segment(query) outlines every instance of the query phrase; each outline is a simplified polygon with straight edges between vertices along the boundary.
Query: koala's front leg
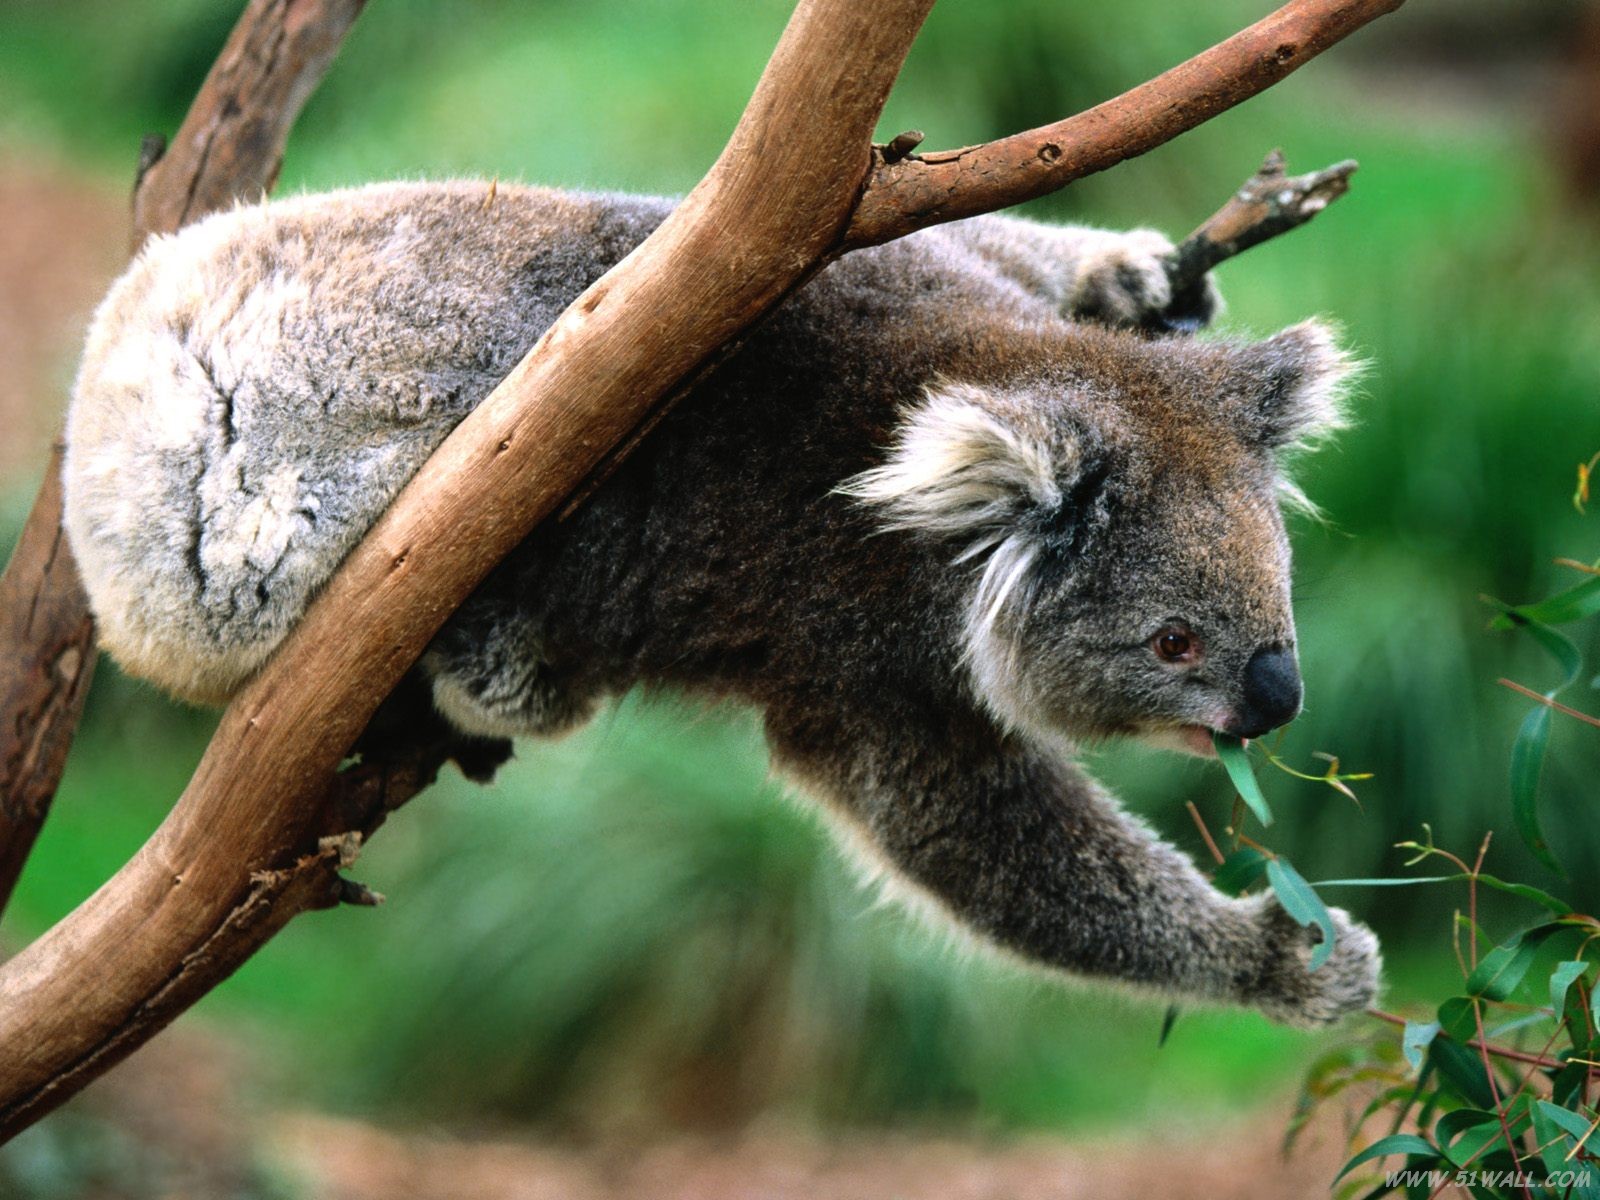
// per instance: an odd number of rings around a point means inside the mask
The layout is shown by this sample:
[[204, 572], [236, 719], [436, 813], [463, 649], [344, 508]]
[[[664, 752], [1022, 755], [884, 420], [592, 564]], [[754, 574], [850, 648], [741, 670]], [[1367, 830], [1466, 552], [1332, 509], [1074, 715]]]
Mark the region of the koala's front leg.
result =
[[846, 814], [847, 824], [868, 836], [895, 872], [933, 898], [955, 919], [1004, 948], [1079, 975], [1136, 985], [1173, 997], [1255, 1006], [1274, 1020], [1300, 1026], [1324, 1025], [1373, 1001], [1380, 969], [1377, 943], [1370, 931], [1336, 911], [1337, 946], [1330, 960], [1313, 973], [1308, 967], [1316, 935], [1297, 925], [1269, 895], [1236, 900], [1217, 892], [1182, 853], [1158, 839], [1073, 768], [1037, 751], [1011, 746], [987, 755], [946, 749], [935, 755], [863, 756], [872, 768], [857, 765], [818, 775], [814, 763], [800, 770]]

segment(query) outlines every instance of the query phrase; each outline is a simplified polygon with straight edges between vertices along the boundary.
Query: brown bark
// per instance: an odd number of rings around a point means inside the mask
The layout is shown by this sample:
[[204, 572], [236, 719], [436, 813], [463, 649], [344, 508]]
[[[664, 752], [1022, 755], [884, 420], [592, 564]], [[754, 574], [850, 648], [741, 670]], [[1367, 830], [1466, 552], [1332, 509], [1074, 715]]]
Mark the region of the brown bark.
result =
[[60, 442], [53, 447], [36, 500], [0, 582], [0, 913], [4, 909], [46, 817], [61, 774], [94, 669], [96, 654], [94, 629], [76, 567], [61, 529]]
[[[193, 779], [167, 821], [127, 866], [60, 924], [0, 969], [0, 1132], [24, 1126], [139, 1044], [240, 963], [294, 913], [328, 900], [346, 817], [323, 804], [329, 777], [382, 698], [397, 682], [435, 630], [477, 582], [662, 397], [691, 379], [722, 346], [779, 301], [837, 242], [868, 166], [873, 123], [931, 0], [806, 0], [799, 6], [731, 141], [710, 173], [651, 238], [575, 303], [507, 379], [439, 449], [348, 561], [271, 664], [230, 706]], [[806, 120], [818, 97], [828, 97], [829, 121]]]
[[[493, 394], [448, 438], [354, 552], [267, 668], [236, 697], [178, 806], [137, 856], [82, 906], [0, 970], [0, 1133], [21, 1129], [135, 1047], [233, 969], [296, 911], [328, 902], [362, 819], [329, 802], [328, 781], [344, 752], [438, 627], [484, 575], [650, 415], [711, 367], [725, 348], [828, 260], [854, 244], [846, 237], [866, 180], [880, 177], [868, 141], [886, 93], [932, 0], [801, 0], [737, 130], [707, 177], [651, 237], [575, 302]], [[1242, 99], [1265, 84], [1229, 89], [1213, 50], [1209, 74], [1178, 71], [1115, 110], [1121, 129], [1096, 128], [1095, 137], [1150, 145], [1203, 119], [1189, 89], [1201, 87]], [[1398, 3], [1331, 6], [1324, 0], [1302, 0], [1288, 9], [1310, 11], [1342, 36], [1357, 23], [1345, 9], [1360, 8], [1368, 20]], [[1039, 192], [1033, 174], [1012, 172], [1013, 195], [989, 180], [983, 203], [992, 209]], [[1334, 40], [1312, 19], [1290, 58], [1297, 62]]]
[[1075, 180], [1144, 153], [1264, 90], [1373, 19], [1398, 9], [1405, 0], [1295, 0], [1250, 27], [1150, 81], [1073, 117], [985, 144], [877, 162], [845, 237], [847, 249], [877, 244], [921, 228], [995, 210], [1052, 192]]
[[135, 250], [153, 233], [170, 232], [241, 200], [254, 201], [268, 193], [276, 182], [288, 133], [310, 95], [321, 81], [366, 0], [251, 0], [229, 37], [166, 152], [141, 170], [133, 204]]
[[[276, 180], [288, 131], [366, 0], [251, 0], [203, 85], [170, 150], [162, 157], [160, 140], [146, 139], [134, 192], [134, 250], [151, 234], [169, 231], [238, 200], [259, 198]], [[96, 651], [93, 624], [71, 552], [60, 532], [60, 445], [53, 449], [44, 480], [0, 582], [0, 913], [4, 909], [54, 797], [93, 673]]]

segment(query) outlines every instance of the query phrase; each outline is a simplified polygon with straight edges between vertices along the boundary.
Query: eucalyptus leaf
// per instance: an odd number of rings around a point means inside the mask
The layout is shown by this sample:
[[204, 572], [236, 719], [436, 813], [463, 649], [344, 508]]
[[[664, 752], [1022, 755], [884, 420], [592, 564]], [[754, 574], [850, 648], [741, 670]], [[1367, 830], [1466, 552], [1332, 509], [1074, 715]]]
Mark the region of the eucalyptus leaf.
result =
[[1477, 1015], [1473, 999], [1466, 996], [1454, 996], [1442, 1002], [1437, 1009], [1437, 1021], [1445, 1035], [1458, 1041], [1465, 1042], [1477, 1036]]
[[1347, 1161], [1336, 1176], [1335, 1183], [1357, 1166], [1376, 1159], [1398, 1154], [1425, 1156], [1432, 1159], [1440, 1156], [1434, 1146], [1419, 1136], [1408, 1134], [1395, 1134], [1380, 1139]]
[[1275, 894], [1287, 913], [1303, 926], [1316, 925], [1322, 932], [1322, 939], [1313, 952], [1310, 969], [1315, 971], [1325, 964], [1333, 952], [1336, 936], [1334, 923], [1326, 907], [1306, 880], [1282, 856], [1268, 861], [1266, 866], [1267, 876]]
[[1270, 809], [1254, 775], [1244, 743], [1240, 739], [1219, 732], [1213, 734], [1213, 743], [1219, 758], [1227, 772], [1236, 791], [1264, 827], [1272, 824], [1273, 820]]
[[1507, 999], [1526, 975], [1541, 944], [1550, 936], [1566, 927], [1558, 922], [1552, 922], [1522, 931], [1485, 954], [1467, 980], [1467, 990], [1469, 994], [1490, 1000], [1501, 1001]]
[[1530, 1013], [1491, 1025], [1486, 1028], [1486, 1036], [1490, 1039], [1498, 1039], [1511, 1032], [1534, 1025], [1547, 1022], [1551, 1019], [1550, 1014], [1542, 1010], [1536, 1010]]
[[1212, 880], [1214, 886], [1226, 895], [1237, 896], [1261, 879], [1266, 870], [1267, 856], [1254, 847], [1245, 846], [1233, 852], [1217, 867]]
[[1565, 1158], [1567, 1145], [1562, 1137], [1562, 1129], [1543, 1110], [1547, 1102], [1539, 1101], [1532, 1106], [1531, 1113], [1533, 1127], [1541, 1159], [1547, 1173], [1553, 1175], [1566, 1169], [1569, 1165]]
[[1537, 808], [1538, 788], [1552, 721], [1552, 710], [1542, 705], [1530, 711], [1523, 721], [1512, 749], [1510, 777], [1513, 821], [1523, 841], [1539, 861], [1559, 876], [1565, 874], [1550, 851], [1541, 829]]
[[1407, 1020], [1403, 1032], [1401, 1049], [1406, 1060], [1414, 1071], [1421, 1071], [1425, 1051], [1442, 1028], [1438, 1022], [1421, 1023]]
[[1576, 1062], [1569, 1062], [1551, 1077], [1552, 1094], [1550, 1099], [1559, 1105], [1582, 1103], [1588, 1082], [1590, 1068], [1586, 1063]]
[[1588, 964], [1582, 960], [1569, 960], [1558, 963], [1551, 975], [1549, 983], [1552, 1009], [1559, 1019], [1565, 1007], [1566, 996], [1573, 983], [1584, 974]]
[[[1494, 876], [1480, 873], [1477, 877], [1479, 883], [1539, 904], [1558, 916], [1570, 915], [1574, 910], [1571, 904], [1537, 887], [1521, 883], [1504, 881]], [[1458, 874], [1457, 879], [1466, 879], [1468, 876]]]
[[1549, 1121], [1571, 1136], [1576, 1143], [1588, 1149], [1588, 1140], [1594, 1136], [1594, 1122], [1589, 1118], [1545, 1100], [1537, 1100], [1535, 1104], [1536, 1110], [1543, 1114]]
[[1594, 577], [1538, 602], [1516, 606], [1506, 606], [1503, 612], [1491, 621], [1491, 629], [1506, 630], [1525, 623], [1537, 623], [1543, 625], [1563, 624], [1600, 613], [1600, 577]]
[[1437, 1037], [1428, 1048], [1428, 1059], [1435, 1067], [1441, 1079], [1466, 1103], [1476, 1108], [1489, 1109], [1495, 1105], [1495, 1095], [1478, 1052], [1462, 1042]]
[[[1481, 873], [1475, 877], [1480, 884], [1536, 903], [1557, 915], [1566, 916], [1574, 911], [1572, 905], [1546, 891], [1526, 884], [1505, 881], [1491, 875]], [[1348, 886], [1405, 886], [1470, 880], [1474, 877], [1464, 872], [1441, 876], [1400, 878], [1355, 878], [1318, 881], [1313, 885], [1317, 888]]]
[[1477, 1158], [1486, 1146], [1503, 1137], [1499, 1116], [1493, 1112], [1469, 1108], [1452, 1110], [1440, 1118], [1435, 1127], [1435, 1138], [1447, 1158], [1457, 1166], [1463, 1167]]
[[1545, 624], [1534, 622], [1528, 622], [1522, 626], [1522, 630], [1536, 641], [1558, 664], [1562, 672], [1562, 681], [1547, 694], [1553, 695], [1569, 686], [1579, 678], [1583, 669], [1582, 653], [1570, 638]]

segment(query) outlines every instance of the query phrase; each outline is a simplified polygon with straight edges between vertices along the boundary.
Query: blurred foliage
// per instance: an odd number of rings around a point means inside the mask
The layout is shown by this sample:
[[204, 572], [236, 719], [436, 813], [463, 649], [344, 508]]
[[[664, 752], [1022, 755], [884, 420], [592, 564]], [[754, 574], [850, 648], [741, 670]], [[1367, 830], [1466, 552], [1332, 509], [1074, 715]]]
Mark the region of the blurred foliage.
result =
[[[1436, 843], [1432, 828], [1424, 826], [1425, 841], [1400, 844], [1411, 856], [1404, 865], [1441, 873], [1324, 883], [1372, 888], [1466, 886], [1465, 914], [1457, 908], [1445, 931], [1460, 972], [1427, 1020], [1390, 1018], [1403, 1028], [1339, 1046], [1315, 1062], [1308, 1073], [1296, 1126], [1318, 1105], [1344, 1094], [1364, 1105], [1352, 1121], [1355, 1153], [1342, 1168], [1335, 1195], [1433, 1197], [1449, 1183], [1481, 1200], [1597, 1200], [1600, 1188], [1600, 992], [1595, 991], [1600, 923], [1564, 895], [1484, 871], [1491, 840], [1485, 837], [1475, 855], [1461, 856]], [[1591, 743], [1600, 736], [1600, 716], [1575, 708], [1556, 709], [1594, 670], [1565, 631], [1575, 622], [1600, 625], [1600, 562], [1568, 561], [1577, 581], [1540, 601], [1514, 608], [1496, 604], [1495, 627], [1520, 632], [1549, 655], [1558, 671], [1556, 682], [1542, 693], [1521, 689], [1532, 701], [1512, 750], [1511, 807], [1519, 833], [1536, 858], [1560, 876], [1570, 865], [1592, 875], [1592, 863], [1570, 860], [1562, 843], [1548, 843], [1540, 832], [1540, 771], [1554, 724], [1572, 725]], [[1489, 889], [1522, 901], [1516, 930], [1496, 943], [1479, 919]], [[1578, 468], [1573, 508], [1584, 513], [1599, 453]], [[1389, 1131], [1373, 1139], [1374, 1124]]]
[[[181, 1156], [147, 1139], [141, 1139], [100, 1114], [87, 1113], [76, 1105], [21, 1133], [0, 1151], [0, 1195], [10, 1200], [174, 1200], [185, 1195], [210, 1200], [300, 1200], [307, 1195], [301, 1180], [289, 1177], [269, 1163], [248, 1160], [218, 1170], [216, 1164], [197, 1155]], [[183, 1180], [187, 1187], [174, 1187], [174, 1180]]]
[[[303, 917], [200, 1009], [248, 1035], [285, 1090], [324, 1102], [433, 1118], [535, 1117], [571, 1131], [728, 1124], [769, 1108], [823, 1120], [959, 1122], [964, 1128], [1085, 1127], [1249, 1105], [1311, 1057], [1316, 1043], [1245, 1014], [1187, 1014], [1158, 1052], [1159, 1007], [1075, 990], [947, 946], [860, 891], [814, 819], [780, 798], [749, 717], [633, 698], [565, 742], [521, 746], [519, 763], [487, 792], [450, 780], [399, 816], [362, 859], [357, 875], [391, 898], [384, 908]], [[1322, 749], [1377, 777], [1361, 787], [1364, 812], [1325, 788], [1278, 812], [1276, 841], [1309, 878], [1391, 875], [1402, 857], [1390, 848], [1430, 821], [1443, 844], [1466, 844], [1495, 827], [1497, 872], [1540, 878], [1509, 827], [1505, 762], [1526, 702], [1493, 685], [1504, 674], [1544, 687], [1537, 649], [1488, 629], [1480, 592], [1518, 601], [1552, 590], [1581, 526], [1547, 501], [1600, 442], [1600, 288], [1594, 231], [1556, 209], [1527, 97], [1454, 104], [1390, 63], [1410, 59], [1439, 14], [1413, 5], [1256, 100], [1161, 150], [1029, 207], [1037, 215], [1186, 230], [1211, 212], [1274, 144], [1301, 170], [1353, 155], [1363, 162], [1352, 193], [1310, 227], [1223, 267], [1227, 329], [1264, 332], [1317, 312], [1334, 316], [1370, 363], [1350, 433], [1299, 471], [1328, 520], [1296, 527], [1298, 607], [1309, 704], [1280, 751], [1301, 766]], [[291, 146], [282, 191], [405, 175], [485, 174], [572, 186], [672, 191], [689, 187], [716, 155], [783, 23], [781, 0], [384, 0], [364, 16]], [[933, 146], [962, 144], [1052, 119], [1139, 81], [1262, 13], [1263, 4], [943, 0], [914, 51], [881, 129], [923, 128]], [[124, 186], [140, 132], [174, 128], [237, 8], [220, 0], [0, 0], [0, 147], [64, 159]], [[96, 887], [153, 829], [200, 751], [210, 720], [174, 708], [105, 666], [61, 794], [10, 918], [13, 939], [43, 927]], [[1198, 850], [1182, 801], [1223, 822], [1232, 792], [1215, 766], [1115, 746], [1094, 752], [1091, 765], [1171, 836]], [[1600, 748], [1557, 727], [1544, 783], [1545, 832], [1573, 867], [1572, 901], [1595, 910], [1600, 829], [1589, 811]], [[1409, 890], [1353, 899], [1386, 939], [1394, 993], [1431, 995], [1454, 963], [1396, 949], [1439, 920], [1439, 902]]]

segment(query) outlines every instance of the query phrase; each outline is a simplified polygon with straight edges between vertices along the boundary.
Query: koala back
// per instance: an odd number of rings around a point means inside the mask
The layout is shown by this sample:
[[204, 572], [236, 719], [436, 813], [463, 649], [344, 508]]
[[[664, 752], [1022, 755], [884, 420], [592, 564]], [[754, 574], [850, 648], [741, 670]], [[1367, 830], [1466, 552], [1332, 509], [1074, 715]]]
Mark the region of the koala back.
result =
[[236, 209], [151, 243], [105, 299], [92, 322], [69, 416], [64, 474], [66, 525], [106, 647], [129, 670], [186, 699], [209, 704], [224, 699], [266, 659], [337, 565], [451, 428], [501, 380], [572, 298], [638, 242], [669, 210], [665, 202], [463, 184], [389, 184]]

